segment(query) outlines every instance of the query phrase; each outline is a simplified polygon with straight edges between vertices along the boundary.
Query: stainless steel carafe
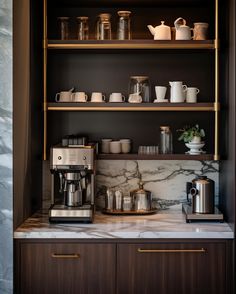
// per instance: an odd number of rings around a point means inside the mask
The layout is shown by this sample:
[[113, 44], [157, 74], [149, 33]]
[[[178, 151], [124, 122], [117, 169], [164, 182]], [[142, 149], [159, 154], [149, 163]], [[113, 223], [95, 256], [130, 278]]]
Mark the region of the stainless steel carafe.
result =
[[152, 209], [152, 194], [151, 192], [144, 189], [143, 187], [143, 183], [141, 182], [140, 181], [139, 188], [130, 192], [131, 198], [132, 196], [133, 202], [134, 210], [138, 212], [139, 211], [148, 211]]
[[193, 179], [191, 183], [187, 183], [187, 200], [189, 192], [192, 196], [192, 212], [195, 213], [214, 213], [214, 197], [215, 199], [214, 190], [214, 181], [210, 179], [205, 176], [200, 176], [194, 179]]

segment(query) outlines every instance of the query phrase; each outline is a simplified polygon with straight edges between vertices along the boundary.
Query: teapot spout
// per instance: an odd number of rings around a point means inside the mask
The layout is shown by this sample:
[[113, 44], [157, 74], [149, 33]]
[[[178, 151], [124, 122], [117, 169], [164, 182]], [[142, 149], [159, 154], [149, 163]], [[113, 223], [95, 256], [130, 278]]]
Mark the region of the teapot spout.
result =
[[147, 26], [152, 35], [155, 35], [155, 28], [151, 25], [149, 25]]

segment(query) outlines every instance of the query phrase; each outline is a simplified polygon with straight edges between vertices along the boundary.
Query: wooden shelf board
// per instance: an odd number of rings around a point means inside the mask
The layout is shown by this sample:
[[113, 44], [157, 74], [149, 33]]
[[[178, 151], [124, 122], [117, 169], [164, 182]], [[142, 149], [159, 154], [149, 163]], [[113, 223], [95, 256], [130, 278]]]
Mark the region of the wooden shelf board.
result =
[[215, 111], [214, 103], [98, 103], [88, 102], [84, 103], [70, 102], [63, 102], [59, 103], [54, 102], [47, 103], [47, 110], [50, 111]]
[[200, 160], [198, 161], [207, 160], [214, 160], [214, 156], [211, 154], [194, 155], [184, 154], [166, 154], [150, 155], [130, 154], [99, 154], [98, 157], [99, 160]]
[[119, 40], [88, 40], [84, 41], [74, 40], [48, 40], [47, 47], [49, 49], [211, 49], [211, 50], [215, 49], [215, 43], [213, 40], [195, 41], [192, 40], [188, 41], [177, 41], [173, 40], [167, 41], [158, 41], [152, 40], [146, 39], [148, 40], [142, 39], [144, 40], [127, 40], [123, 41]]

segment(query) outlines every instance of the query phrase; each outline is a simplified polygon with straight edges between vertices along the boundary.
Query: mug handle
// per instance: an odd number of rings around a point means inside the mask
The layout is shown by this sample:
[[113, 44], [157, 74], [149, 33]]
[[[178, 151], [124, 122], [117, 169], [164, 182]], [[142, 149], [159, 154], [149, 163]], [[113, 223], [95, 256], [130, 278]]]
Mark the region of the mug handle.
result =
[[[60, 101], [60, 93], [57, 93], [55, 97], [55, 101], [58, 102]], [[59, 95], [59, 99], [58, 97]]]
[[85, 101], [89, 100], [88, 99], [88, 95], [86, 93], [85, 95]]
[[183, 85], [182, 88], [183, 86], [183, 91], [186, 92], [187, 90], [187, 85]]
[[125, 97], [126, 96], [122, 95], [122, 101], [125, 102]]
[[197, 87], [196, 92], [197, 95], [200, 91]]
[[106, 98], [105, 95], [102, 95], [102, 96], [104, 102]]

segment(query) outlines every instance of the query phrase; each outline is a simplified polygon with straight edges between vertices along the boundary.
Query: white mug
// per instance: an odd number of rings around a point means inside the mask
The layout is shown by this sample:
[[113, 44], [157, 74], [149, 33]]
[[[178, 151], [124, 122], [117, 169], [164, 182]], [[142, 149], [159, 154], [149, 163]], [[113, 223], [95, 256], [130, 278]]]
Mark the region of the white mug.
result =
[[56, 94], [55, 99], [56, 102], [69, 102], [73, 101], [71, 99], [71, 91], [63, 91], [61, 92]]
[[88, 98], [88, 96], [84, 93], [86, 92], [74, 92], [76, 93], [72, 93], [71, 96], [71, 100], [75, 102], [86, 102]]
[[130, 152], [131, 150], [131, 140], [129, 139], [122, 139], [120, 140], [121, 144], [121, 152], [125, 154]]
[[161, 86], [155, 86], [156, 98], [157, 100], [161, 101], [165, 99], [166, 91], [167, 91], [167, 87]]
[[93, 92], [91, 96], [91, 102], [105, 102], [105, 95], [104, 95], [100, 92]]
[[109, 102], [124, 102], [125, 100], [125, 96], [120, 93], [112, 93], [109, 98]]
[[130, 94], [129, 97], [128, 102], [131, 103], [141, 103], [142, 101], [142, 97], [137, 93], [132, 93], [134, 94]]
[[172, 81], [174, 82], [169, 82], [171, 89], [170, 102], [175, 103], [182, 103], [184, 102], [186, 97], [185, 93], [187, 90], [187, 86], [182, 84], [184, 83], [181, 81]]
[[197, 94], [201, 91], [197, 88], [193, 87], [188, 87], [186, 93], [186, 102], [189, 103], [196, 103], [197, 101]]
[[121, 142], [119, 141], [111, 141], [110, 144], [110, 153], [116, 154], [121, 153]]
[[110, 141], [111, 143], [112, 139], [102, 139], [101, 142], [101, 152], [104, 153], [110, 153]]

